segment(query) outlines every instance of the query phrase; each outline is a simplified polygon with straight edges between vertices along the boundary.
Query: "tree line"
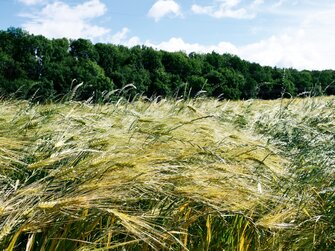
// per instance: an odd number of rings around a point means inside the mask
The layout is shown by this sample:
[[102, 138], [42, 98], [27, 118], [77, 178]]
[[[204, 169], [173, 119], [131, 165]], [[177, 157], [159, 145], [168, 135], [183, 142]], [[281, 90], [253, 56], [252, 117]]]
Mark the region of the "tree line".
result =
[[266, 99], [302, 95], [335, 95], [335, 70], [312, 71], [280, 68], [265, 66], [243, 60], [232, 54], [219, 54], [215, 52], [205, 54], [177, 52], [168, 52], [144, 46], [137, 46], [130, 48], [120, 45], [100, 43], [94, 44], [90, 41], [85, 39], [70, 40], [65, 38], [59, 39], [48, 39], [40, 35], [33, 35], [19, 28], [10, 28], [5, 31], [0, 31], [0, 97], [31, 98], [38, 101], [59, 100], [70, 96], [79, 100], [109, 101], [117, 91], [132, 86], [122, 93], [130, 98], [138, 94], [150, 97], [162, 96], [167, 97], [193, 97], [204, 94], [204, 95], [234, 100], [256, 98]]

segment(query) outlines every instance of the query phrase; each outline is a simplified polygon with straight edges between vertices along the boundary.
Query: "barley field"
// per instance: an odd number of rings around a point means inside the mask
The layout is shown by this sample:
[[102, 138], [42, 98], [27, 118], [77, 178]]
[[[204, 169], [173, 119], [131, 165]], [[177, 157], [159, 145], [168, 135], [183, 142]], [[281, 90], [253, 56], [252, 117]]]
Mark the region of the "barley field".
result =
[[335, 250], [335, 97], [323, 97], [266, 101], [253, 100], [241, 101], [221, 101], [201, 97], [189, 100], [147, 100], [143, 98], [130, 102], [122, 99], [110, 104], [94, 104], [71, 101], [58, 104], [34, 104], [27, 101], [0, 100], [0, 250], [61, 250], [284, 250]]

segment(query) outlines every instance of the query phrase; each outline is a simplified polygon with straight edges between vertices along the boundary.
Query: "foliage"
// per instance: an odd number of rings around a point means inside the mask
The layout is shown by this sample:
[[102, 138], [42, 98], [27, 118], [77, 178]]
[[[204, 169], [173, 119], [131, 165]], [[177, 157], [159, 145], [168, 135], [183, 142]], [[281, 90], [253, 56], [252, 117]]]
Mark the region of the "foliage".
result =
[[335, 95], [335, 70], [314, 71], [274, 68], [245, 61], [234, 55], [228, 54], [219, 54], [214, 52], [206, 54], [175, 52], [158, 51], [145, 46], [136, 46], [130, 49], [124, 46], [98, 43], [94, 45], [91, 41], [80, 38], [76, 40], [58, 39], [50, 40], [42, 36], [35, 36], [28, 33], [19, 28], [10, 28], [6, 31], [0, 31], [0, 93], [6, 97], [13, 97], [38, 101], [57, 100], [72, 92], [72, 81], [83, 82], [83, 86], [74, 98], [78, 100], [94, 99], [94, 101], [109, 100], [103, 98], [103, 93], [110, 93], [131, 84], [137, 89], [124, 93], [125, 98], [132, 98], [139, 94], [148, 96], [183, 97], [195, 97], [199, 92], [211, 96], [234, 100], [256, 98], [271, 99], [301, 95]]

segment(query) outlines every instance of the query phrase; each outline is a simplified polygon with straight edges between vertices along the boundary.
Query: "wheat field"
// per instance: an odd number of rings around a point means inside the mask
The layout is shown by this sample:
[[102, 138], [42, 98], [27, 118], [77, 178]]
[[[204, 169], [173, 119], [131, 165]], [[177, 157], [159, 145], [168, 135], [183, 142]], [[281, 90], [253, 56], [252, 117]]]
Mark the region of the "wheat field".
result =
[[58, 104], [34, 104], [27, 101], [0, 100], [0, 250], [7, 250], [247, 250], [335, 250], [335, 97], [322, 97], [299, 99], [285, 99], [270, 101], [249, 100], [245, 101], [221, 101], [201, 97], [189, 100], [178, 100], [158, 99], [149, 101], [143, 98], [131, 102], [121, 99], [111, 104], [94, 104], [71, 101]]

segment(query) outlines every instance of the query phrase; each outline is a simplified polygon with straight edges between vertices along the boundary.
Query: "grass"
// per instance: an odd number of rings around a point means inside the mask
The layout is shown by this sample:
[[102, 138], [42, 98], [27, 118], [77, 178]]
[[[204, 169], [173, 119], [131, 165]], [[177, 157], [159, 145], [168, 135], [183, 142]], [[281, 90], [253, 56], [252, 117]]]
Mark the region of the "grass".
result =
[[268, 101], [253, 100], [237, 102], [220, 101], [202, 98], [184, 101], [162, 100], [149, 102], [141, 100], [130, 102], [120, 100], [116, 104], [98, 105], [74, 102], [40, 105], [24, 101], [0, 101], [0, 250], [11, 250], [241, 250], [335, 250], [335, 172], [335, 97]]

